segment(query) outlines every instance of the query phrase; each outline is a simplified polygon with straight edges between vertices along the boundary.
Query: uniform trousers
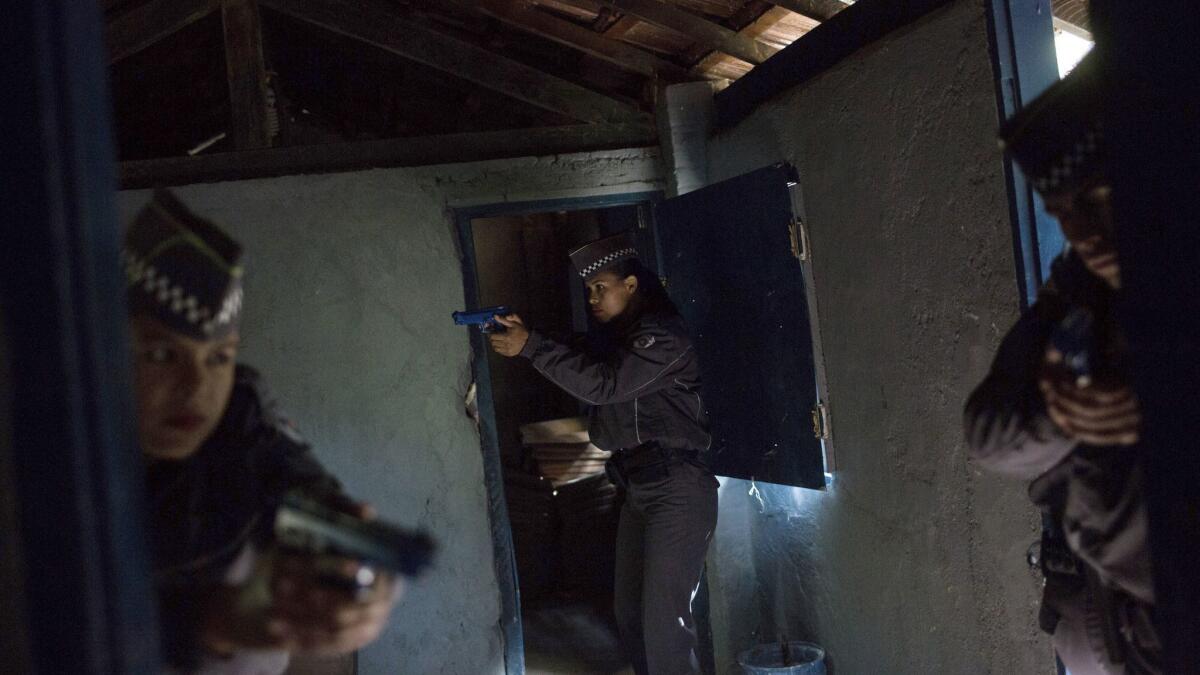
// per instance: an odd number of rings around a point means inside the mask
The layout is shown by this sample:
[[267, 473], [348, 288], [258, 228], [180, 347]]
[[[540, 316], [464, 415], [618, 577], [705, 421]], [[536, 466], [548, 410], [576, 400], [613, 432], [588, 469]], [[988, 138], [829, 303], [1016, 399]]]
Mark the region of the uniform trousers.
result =
[[622, 641], [638, 675], [698, 675], [697, 636], [691, 605], [699, 584], [707, 549], [717, 522], [717, 481], [707, 469], [678, 459], [648, 480], [639, 482], [637, 474], [630, 476], [620, 516], [617, 539], [614, 608]]

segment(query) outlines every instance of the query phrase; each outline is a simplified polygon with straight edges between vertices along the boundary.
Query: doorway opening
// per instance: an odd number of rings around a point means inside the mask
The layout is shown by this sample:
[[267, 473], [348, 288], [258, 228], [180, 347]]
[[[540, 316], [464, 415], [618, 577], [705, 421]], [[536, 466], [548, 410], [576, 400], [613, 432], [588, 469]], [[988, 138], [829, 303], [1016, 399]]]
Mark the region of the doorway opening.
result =
[[[504, 626], [508, 671], [542, 675], [633, 673], [619, 643], [612, 608], [616, 533], [621, 497], [602, 469], [608, 454], [588, 443], [585, 406], [538, 374], [524, 358], [508, 359], [491, 351], [485, 339], [474, 330], [472, 340], [481, 427], [500, 582], [512, 582], [510, 626]], [[658, 195], [639, 194], [596, 200], [475, 208], [457, 215], [465, 256], [464, 268], [468, 308], [506, 306], [539, 332], [565, 340], [587, 330], [589, 316], [584, 288], [568, 259], [569, 252], [598, 237], [635, 230], [644, 254], [653, 253], [648, 206]], [[506, 556], [513, 568], [501, 569]]]

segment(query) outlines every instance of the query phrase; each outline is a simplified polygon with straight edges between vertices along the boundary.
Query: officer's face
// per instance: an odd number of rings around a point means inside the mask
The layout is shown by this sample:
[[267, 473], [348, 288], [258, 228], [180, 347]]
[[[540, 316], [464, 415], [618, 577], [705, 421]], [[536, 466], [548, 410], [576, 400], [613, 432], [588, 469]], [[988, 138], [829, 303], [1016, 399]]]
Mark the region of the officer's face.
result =
[[1113, 219], [1111, 203], [1111, 189], [1106, 185], [1100, 185], [1067, 195], [1050, 196], [1045, 199], [1047, 210], [1060, 221], [1064, 235], [1087, 268], [1094, 274], [1114, 288], [1120, 288], [1120, 273], [1115, 245]]
[[630, 303], [638, 285], [636, 276], [630, 276], [623, 278], [613, 271], [606, 270], [599, 273], [587, 282], [589, 305], [593, 316], [599, 323], [607, 323], [625, 311]]
[[150, 318], [136, 317], [131, 322], [134, 346], [135, 378], [140, 442], [145, 455], [157, 459], [182, 460], [195, 453], [217, 425], [232, 393], [238, 339], [236, 335], [218, 340], [201, 341], [187, 337]]

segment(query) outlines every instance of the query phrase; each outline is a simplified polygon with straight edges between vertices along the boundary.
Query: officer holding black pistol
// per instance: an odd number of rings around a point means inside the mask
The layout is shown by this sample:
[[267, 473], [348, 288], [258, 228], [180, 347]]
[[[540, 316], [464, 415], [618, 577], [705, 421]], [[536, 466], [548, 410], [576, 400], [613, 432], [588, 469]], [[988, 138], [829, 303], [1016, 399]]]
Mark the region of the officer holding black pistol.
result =
[[1098, 121], [1101, 104], [1094, 54], [1032, 104], [1003, 131], [1006, 144], [1045, 199], [1048, 211], [1058, 218], [1071, 248], [1055, 261], [1050, 281], [1003, 341], [990, 372], [969, 399], [965, 413], [966, 436], [973, 456], [983, 467], [1031, 480], [1030, 497], [1043, 509], [1047, 523], [1037, 559], [1046, 580], [1040, 621], [1072, 675], [1158, 674], [1161, 650], [1153, 619], [1155, 600], [1149, 555], [1143, 459], [1137, 448], [1141, 417], [1137, 399], [1129, 384], [1124, 343], [1112, 311], [1121, 288], [1121, 272], [1116, 254], [1103, 131]]
[[317, 463], [308, 447], [279, 413], [255, 371], [236, 364], [242, 297], [240, 246], [214, 225], [192, 214], [170, 193], [160, 190], [136, 218], [126, 235], [123, 257], [135, 354], [139, 435], [146, 466], [150, 531], [160, 603], [165, 659], [174, 672], [271, 674], [285, 670], [290, 652], [339, 653], [355, 650], [378, 636], [400, 591], [392, 576], [350, 559], [278, 554], [268, 544], [273, 510], [288, 492], [299, 490], [310, 498], [360, 518], [372, 518], [371, 509], [345, 497], [338, 482]]
[[552, 383], [590, 406], [589, 434], [594, 445], [614, 453], [607, 467], [610, 476], [627, 494], [619, 519], [615, 584], [615, 610], [622, 639], [638, 675], [679, 675], [699, 673], [691, 605], [717, 516], [717, 482], [700, 457], [711, 444], [697, 358], [679, 314], [656, 277], [641, 265], [629, 236], [619, 235], [592, 242], [569, 255], [587, 289], [593, 322], [585, 349], [575, 349], [527, 328], [516, 314], [496, 317], [505, 330], [488, 334], [494, 350], [504, 356], [525, 358]]

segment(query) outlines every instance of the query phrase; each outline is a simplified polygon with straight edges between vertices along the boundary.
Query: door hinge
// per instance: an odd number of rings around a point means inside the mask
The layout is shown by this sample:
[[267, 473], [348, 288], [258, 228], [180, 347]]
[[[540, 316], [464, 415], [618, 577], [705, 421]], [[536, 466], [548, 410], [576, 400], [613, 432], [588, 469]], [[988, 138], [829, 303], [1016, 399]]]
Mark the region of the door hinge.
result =
[[829, 424], [828, 408], [825, 403], [818, 402], [813, 408], [811, 412], [814, 436], [819, 439], [828, 440], [830, 431]]
[[797, 217], [792, 217], [788, 224], [790, 245], [792, 255], [799, 261], [804, 262], [808, 262], [811, 257], [810, 246], [806, 228], [803, 221]]

